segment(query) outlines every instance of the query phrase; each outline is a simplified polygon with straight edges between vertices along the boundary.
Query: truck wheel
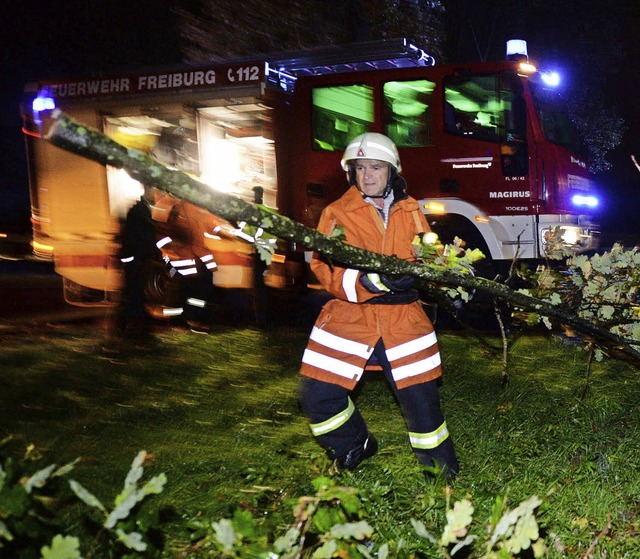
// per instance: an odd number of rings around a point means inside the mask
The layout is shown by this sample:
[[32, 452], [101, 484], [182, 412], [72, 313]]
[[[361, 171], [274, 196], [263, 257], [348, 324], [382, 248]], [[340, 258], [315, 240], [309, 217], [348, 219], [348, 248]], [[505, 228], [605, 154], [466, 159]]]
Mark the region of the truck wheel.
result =
[[[460, 216], [447, 215], [429, 221], [432, 230], [437, 233], [443, 244], [452, 244], [456, 236], [463, 240], [468, 248], [481, 250], [486, 257], [474, 264], [474, 274], [479, 277], [494, 280], [501, 271], [499, 264], [491, 258], [486, 243], [474, 225], [466, 219]], [[490, 330], [496, 327], [494, 316], [494, 306], [493, 299], [484, 293], [476, 291], [470, 294], [470, 300], [467, 304], [459, 301], [454, 305], [457, 309], [456, 314], [458, 319], [471, 326], [486, 330]], [[441, 308], [438, 312], [438, 321], [441, 327], [448, 328], [455, 327], [457, 320], [446, 311]]]
[[151, 317], [162, 320], [169, 320], [178, 316], [182, 313], [181, 275], [177, 274], [173, 277], [170, 276], [163, 262], [154, 262], [149, 269], [145, 285], [145, 305], [148, 313]]
[[499, 271], [498, 263], [491, 258], [489, 250], [486, 243], [474, 225], [464, 217], [451, 215], [447, 215], [429, 221], [432, 230], [437, 233], [440, 240], [443, 244], [452, 244], [456, 236], [461, 239], [466, 243], [466, 247], [481, 250], [485, 256], [485, 258], [476, 263], [474, 267], [476, 276], [482, 277], [488, 279], [493, 280]]

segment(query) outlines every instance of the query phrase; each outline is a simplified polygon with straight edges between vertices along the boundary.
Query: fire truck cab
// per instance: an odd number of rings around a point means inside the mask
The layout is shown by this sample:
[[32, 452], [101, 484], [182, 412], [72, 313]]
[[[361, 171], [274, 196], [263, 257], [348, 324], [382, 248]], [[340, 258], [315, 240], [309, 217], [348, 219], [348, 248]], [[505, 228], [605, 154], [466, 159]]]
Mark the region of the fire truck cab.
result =
[[[455, 235], [483, 251], [494, 263], [543, 258], [549, 230], [561, 225], [565, 243], [578, 251], [596, 248], [599, 232], [591, 217], [597, 201], [585, 160], [577, 151], [575, 133], [558, 95], [521, 52], [502, 62], [437, 65], [427, 53], [404, 39], [306, 51], [254, 61], [241, 61], [101, 78], [41, 82], [27, 85], [22, 109], [30, 173], [34, 250], [55, 260], [56, 270], [64, 277], [67, 301], [77, 304], [110, 304], [121, 282], [117, 254], [119, 222], [143, 190], [124, 171], [108, 168], [57, 149], [42, 139], [54, 106], [128, 147], [146, 151], [167, 166], [184, 171], [209, 186], [255, 202], [258, 192], [263, 204], [313, 228], [323, 208], [342, 194], [347, 184], [339, 160], [350, 138], [367, 131], [386, 133], [397, 144], [410, 195], [418, 199], [433, 229], [448, 243]], [[218, 262], [213, 282], [222, 287], [248, 288], [254, 280], [252, 247], [241, 239], [241, 224], [214, 223], [217, 219], [178, 200], [159, 197], [153, 213], [162, 235], [171, 237], [172, 222], [191, 231], [191, 241], [181, 248], [183, 256], [209, 250]], [[289, 250], [277, 255], [264, 278], [268, 286], [279, 290], [306, 285], [300, 254]], [[150, 282], [150, 297], [156, 316], [170, 309], [168, 281], [161, 271]]]
[[432, 227], [446, 243], [456, 235], [469, 245], [481, 249], [493, 263], [508, 263], [515, 259], [543, 259], [549, 230], [561, 225], [564, 242], [578, 252], [597, 248], [599, 232], [590, 215], [598, 202], [585, 159], [578, 154], [578, 140], [565, 108], [553, 86], [521, 54], [500, 62], [370, 69], [299, 76], [294, 94], [295, 128], [292, 184], [293, 216], [312, 227], [325, 204], [339, 196], [344, 190], [344, 178], [335, 172], [349, 139], [368, 130], [385, 134], [397, 144], [409, 193], [418, 199]]

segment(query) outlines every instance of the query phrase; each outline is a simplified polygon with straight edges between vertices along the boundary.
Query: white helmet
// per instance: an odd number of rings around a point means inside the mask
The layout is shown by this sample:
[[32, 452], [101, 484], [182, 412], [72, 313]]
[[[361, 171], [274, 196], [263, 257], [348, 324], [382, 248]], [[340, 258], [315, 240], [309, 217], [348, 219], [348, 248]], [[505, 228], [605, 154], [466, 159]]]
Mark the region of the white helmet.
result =
[[397, 148], [393, 141], [385, 135], [377, 133], [365, 133], [354, 138], [348, 145], [345, 150], [341, 163], [342, 167], [345, 171], [349, 171], [349, 162], [353, 160], [362, 159], [367, 159], [384, 161], [390, 164], [399, 174], [401, 171], [401, 166]]

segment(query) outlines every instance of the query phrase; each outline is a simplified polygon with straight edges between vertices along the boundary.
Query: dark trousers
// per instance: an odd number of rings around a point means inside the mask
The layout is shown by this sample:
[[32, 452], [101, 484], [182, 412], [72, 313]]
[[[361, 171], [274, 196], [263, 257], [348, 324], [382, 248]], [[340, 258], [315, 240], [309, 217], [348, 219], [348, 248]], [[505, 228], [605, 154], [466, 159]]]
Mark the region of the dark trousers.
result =
[[115, 323], [117, 336], [128, 341], [144, 341], [150, 338], [149, 318], [145, 305], [145, 289], [149, 271], [149, 261], [142, 259], [138, 259], [124, 265], [124, 286], [122, 292], [122, 301], [116, 315]]
[[194, 257], [198, 273], [191, 276], [182, 276], [181, 282], [183, 301], [183, 318], [187, 321], [195, 321], [206, 323], [211, 322], [211, 315], [208, 307], [213, 299], [213, 274], [198, 257]]
[[[302, 376], [300, 390], [300, 401], [305, 414], [309, 420], [317, 440], [331, 459], [344, 456], [351, 450], [364, 443], [368, 434], [366, 423], [350, 398], [350, 390], [337, 385]], [[374, 350], [372, 359], [381, 366], [385, 377], [391, 386], [403, 414], [408, 432], [412, 434], [429, 434], [438, 432], [443, 426], [445, 422], [440, 405], [437, 381], [432, 381], [398, 389], [391, 374], [391, 367], [386, 357], [381, 339]], [[419, 462], [426, 466], [438, 465], [455, 474], [459, 471], [459, 467], [451, 437], [447, 436], [440, 442], [428, 448], [421, 448], [421, 444], [412, 442], [412, 447]]]

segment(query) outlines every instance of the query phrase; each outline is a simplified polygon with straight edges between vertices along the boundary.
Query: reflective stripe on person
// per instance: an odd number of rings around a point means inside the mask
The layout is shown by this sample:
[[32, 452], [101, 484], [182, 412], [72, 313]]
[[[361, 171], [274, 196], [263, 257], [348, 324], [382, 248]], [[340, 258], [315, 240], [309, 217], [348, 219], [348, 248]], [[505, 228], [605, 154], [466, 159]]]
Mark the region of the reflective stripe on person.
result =
[[167, 194], [162, 194], [154, 204], [154, 216], [162, 233], [156, 244], [162, 251], [171, 276], [179, 279], [181, 306], [163, 310], [166, 316], [179, 316], [193, 332], [208, 333], [213, 319], [211, 307], [214, 296], [213, 273], [218, 269], [214, 255], [205, 245], [205, 235], [219, 223], [219, 219], [203, 209]]
[[183, 305], [178, 313], [175, 308], [171, 316], [182, 315], [183, 319], [191, 330], [198, 333], [208, 333], [211, 325], [211, 315], [209, 311], [209, 305], [213, 297], [213, 272], [218, 268], [213, 254], [209, 253], [197, 257], [194, 253], [192, 258], [171, 257], [176, 251], [172, 249], [173, 239], [169, 236], [165, 236], [155, 243], [158, 249], [164, 249], [165, 253], [164, 260], [169, 268], [171, 276], [179, 275], [181, 280], [181, 286]]
[[[376, 454], [377, 444], [350, 395], [361, 379], [365, 368], [374, 365], [380, 369], [391, 386], [404, 415], [411, 447], [420, 463], [427, 467], [426, 472], [441, 471], [447, 480], [458, 474], [459, 467], [452, 440], [440, 407], [437, 380], [442, 374], [440, 354], [434, 328], [422, 308], [411, 276], [393, 276], [341, 266], [316, 254], [310, 265], [320, 283], [334, 298], [325, 304], [316, 321], [302, 359], [300, 401], [314, 435], [338, 470], [357, 468], [363, 460]], [[356, 138], [347, 146], [342, 162], [349, 184], [348, 192], [323, 210], [318, 227], [320, 233], [329, 234], [337, 227], [343, 228], [346, 243], [369, 251], [410, 260], [415, 258], [411, 243], [416, 234], [431, 231], [416, 200], [408, 196], [397, 149], [390, 139], [381, 134], [367, 133]]]

